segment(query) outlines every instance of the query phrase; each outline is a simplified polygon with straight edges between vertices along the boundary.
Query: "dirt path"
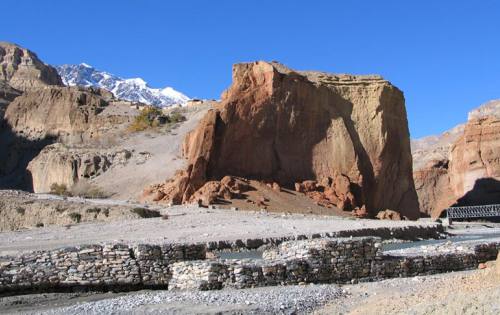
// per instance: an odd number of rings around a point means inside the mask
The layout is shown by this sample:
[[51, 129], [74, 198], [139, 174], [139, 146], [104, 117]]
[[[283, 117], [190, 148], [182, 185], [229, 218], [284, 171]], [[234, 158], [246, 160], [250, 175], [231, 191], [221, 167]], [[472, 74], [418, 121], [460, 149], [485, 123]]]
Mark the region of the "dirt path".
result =
[[173, 207], [160, 209], [161, 214], [168, 213], [169, 219], [157, 218], [96, 223], [84, 223], [73, 225], [69, 228], [65, 227], [51, 226], [14, 232], [6, 232], [0, 233], [0, 255], [29, 250], [36, 250], [60, 247], [70, 245], [106, 242], [147, 243], [202, 242], [222, 240], [252, 239], [256, 238], [290, 236], [361, 229], [419, 226], [434, 226], [434, 223], [428, 223], [409, 221], [363, 220], [359, 219], [312, 215], [265, 213], [201, 208], [190, 206], [175, 206]]

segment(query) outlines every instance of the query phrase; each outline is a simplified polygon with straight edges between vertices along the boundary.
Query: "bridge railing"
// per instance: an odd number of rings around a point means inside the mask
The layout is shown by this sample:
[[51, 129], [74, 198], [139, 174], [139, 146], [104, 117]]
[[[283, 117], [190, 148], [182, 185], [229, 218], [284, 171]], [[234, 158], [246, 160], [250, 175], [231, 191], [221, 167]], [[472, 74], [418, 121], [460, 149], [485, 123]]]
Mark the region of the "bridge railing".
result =
[[451, 207], [446, 209], [448, 219], [451, 220], [451, 219], [472, 218], [481, 218], [496, 217], [500, 217], [500, 204], [494, 204], [492, 205], [469, 206], [457, 207]]

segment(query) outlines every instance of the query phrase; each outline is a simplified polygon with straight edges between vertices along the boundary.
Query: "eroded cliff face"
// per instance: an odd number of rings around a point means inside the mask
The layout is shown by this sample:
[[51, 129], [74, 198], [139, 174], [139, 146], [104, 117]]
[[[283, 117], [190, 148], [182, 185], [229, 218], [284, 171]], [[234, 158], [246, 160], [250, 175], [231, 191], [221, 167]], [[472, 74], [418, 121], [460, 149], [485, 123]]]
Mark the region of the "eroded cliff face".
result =
[[189, 163], [188, 168], [180, 173], [171, 181], [148, 192], [160, 191], [164, 195], [163, 199], [175, 202], [188, 202], [191, 196], [209, 180], [219, 180], [226, 175], [277, 182], [281, 185], [290, 186], [305, 180], [314, 180], [336, 193], [334, 183], [339, 176], [345, 177], [356, 202], [351, 208], [365, 206], [373, 216], [380, 210], [393, 209], [410, 218], [418, 218], [418, 203], [412, 176], [412, 162], [403, 93], [380, 76], [335, 75], [318, 72], [297, 72], [277, 63], [255, 62], [235, 65], [233, 69], [233, 85], [222, 95], [222, 102], [207, 114], [195, 130], [186, 137], [183, 152]]
[[100, 135], [119, 123], [127, 122], [130, 118], [125, 115], [109, 115], [105, 112], [114, 101], [111, 93], [101, 89], [74, 87], [48, 87], [27, 92], [21, 96], [17, 97], [8, 107], [5, 113], [5, 119], [11, 131], [26, 139], [33, 140], [48, 138], [56, 138], [63, 142], [71, 144], [79, 143]]
[[414, 143], [414, 179], [422, 211], [433, 217], [439, 217], [445, 209], [451, 206], [489, 204], [500, 203], [500, 100], [489, 102], [470, 112], [468, 123], [458, 126], [436, 138], [438, 141], [428, 142], [420, 140]]
[[0, 80], [8, 82], [11, 87], [21, 91], [29, 91], [41, 88], [50, 85], [63, 86], [63, 83], [55, 68], [42, 62], [37, 55], [29, 50], [14, 44], [4, 42], [0, 42]]
[[[111, 93], [103, 90], [87, 88], [51, 86], [25, 92], [20, 96], [16, 97], [8, 106], [4, 117], [5, 121], [0, 140], [0, 145], [2, 149], [0, 153], [0, 187], [17, 187], [38, 192], [46, 192], [51, 183], [72, 183], [80, 177], [74, 170], [79, 168], [78, 161], [88, 161], [87, 155], [78, 156], [78, 147], [92, 147], [93, 143], [110, 137], [124, 128], [132, 121], [133, 116], [127, 113], [130, 109], [130, 102], [123, 102], [115, 100]], [[67, 152], [56, 155], [50, 155], [51, 150], [41, 151], [44, 147], [55, 142], [63, 143]], [[91, 161], [97, 161], [91, 165], [103, 170], [97, 158], [102, 156], [97, 152]], [[41, 156], [36, 156], [41, 152]]]
[[34, 193], [45, 193], [50, 192], [52, 184], [63, 184], [69, 188], [76, 184], [79, 180], [86, 179], [90, 180], [106, 172], [109, 168], [113, 166], [126, 164], [132, 153], [123, 149], [101, 149], [101, 150], [85, 148], [70, 148], [60, 143], [56, 143], [51, 145], [46, 146], [34, 159], [30, 161], [27, 168], [32, 178], [32, 185]]

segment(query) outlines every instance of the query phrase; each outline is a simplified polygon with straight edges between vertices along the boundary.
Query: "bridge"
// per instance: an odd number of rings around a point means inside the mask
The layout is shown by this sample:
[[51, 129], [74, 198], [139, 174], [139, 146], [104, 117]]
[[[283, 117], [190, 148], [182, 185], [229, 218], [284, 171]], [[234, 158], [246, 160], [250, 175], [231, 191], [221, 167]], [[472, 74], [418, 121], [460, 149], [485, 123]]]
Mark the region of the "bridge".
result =
[[494, 204], [490, 205], [469, 206], [457, 207], [451, 207], [446, 209], [450, 225], [452, 221], [454, 219], [484, 218], [500, 217], [500, 204]]

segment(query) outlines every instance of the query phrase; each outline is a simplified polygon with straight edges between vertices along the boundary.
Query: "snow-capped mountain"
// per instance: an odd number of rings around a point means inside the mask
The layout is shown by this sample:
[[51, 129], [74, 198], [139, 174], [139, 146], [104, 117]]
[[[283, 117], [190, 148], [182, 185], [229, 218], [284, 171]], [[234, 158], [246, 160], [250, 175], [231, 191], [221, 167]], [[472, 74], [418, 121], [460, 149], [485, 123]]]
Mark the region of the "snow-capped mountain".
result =
[[185, 104], [190, 98], [168, 86], [162, 89], [156, 88], [151, 88], [143, 79], [139, 78], [124, 79], [106, 72], [98, 70], [87, 64], [83, 63], [77, 65], [67, 65], [55, 66], [65, 85], [74, 86], [74, 85], [83, 86], [90, 86], [102, 88], [110, 91], [118, 98], [131, 101], [144, 103], [160, 107], [165, 107], [177, 104]]

